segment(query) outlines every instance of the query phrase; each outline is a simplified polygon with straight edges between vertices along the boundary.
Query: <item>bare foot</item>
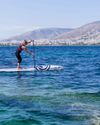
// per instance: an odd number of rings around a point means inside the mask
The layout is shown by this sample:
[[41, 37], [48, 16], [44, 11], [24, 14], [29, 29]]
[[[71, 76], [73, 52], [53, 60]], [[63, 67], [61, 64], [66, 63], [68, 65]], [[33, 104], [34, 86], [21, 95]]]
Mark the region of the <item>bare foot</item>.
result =
[[18, 70], [22, 69], [22, 67], [17, 67]]

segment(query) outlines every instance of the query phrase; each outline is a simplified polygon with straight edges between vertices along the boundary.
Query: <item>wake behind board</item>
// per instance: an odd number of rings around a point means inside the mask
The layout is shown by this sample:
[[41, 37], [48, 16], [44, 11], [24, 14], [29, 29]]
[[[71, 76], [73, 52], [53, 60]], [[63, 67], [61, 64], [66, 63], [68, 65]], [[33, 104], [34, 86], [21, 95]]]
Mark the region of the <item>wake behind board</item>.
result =
[[42, 65], [38, 66], [37, 64], [37, 66], [30, 68], [23, 68], [19, 69], [15, 68], [6, 68], [0, 69], [0, 72], [21, 72], [34, 71], [50, 71], [57, 70], [61, 70], [64, 68], [62, 66], [56, 65]]

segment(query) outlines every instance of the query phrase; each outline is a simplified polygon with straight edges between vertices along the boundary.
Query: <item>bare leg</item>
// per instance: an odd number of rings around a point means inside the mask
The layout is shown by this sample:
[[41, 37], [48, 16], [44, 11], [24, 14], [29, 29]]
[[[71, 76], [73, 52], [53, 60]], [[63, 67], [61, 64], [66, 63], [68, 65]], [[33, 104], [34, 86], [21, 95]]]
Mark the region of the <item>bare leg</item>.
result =
[[20, 67], [20, 63], [18, 63], [17, 66], [18, 69], [22, 68]]

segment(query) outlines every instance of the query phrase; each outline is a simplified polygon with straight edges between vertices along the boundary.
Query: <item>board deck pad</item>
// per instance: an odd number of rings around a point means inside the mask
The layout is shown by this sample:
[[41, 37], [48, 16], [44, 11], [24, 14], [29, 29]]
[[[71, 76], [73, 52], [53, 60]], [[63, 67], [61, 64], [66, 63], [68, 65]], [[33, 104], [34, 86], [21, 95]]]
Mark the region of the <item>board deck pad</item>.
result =
[[0, 72], [16, 72], [21, 71], [19, 72], [24, 71], [22, 72], [27, 71], [48, 71], [59, 70], [63, 69], [63, 66], [55, 65], [37, 65], [34, 67], [29, 68], [31, 67], [28, 68], [20, 68], [22, 69], [14, 68], [2, 68], [1, 67]]

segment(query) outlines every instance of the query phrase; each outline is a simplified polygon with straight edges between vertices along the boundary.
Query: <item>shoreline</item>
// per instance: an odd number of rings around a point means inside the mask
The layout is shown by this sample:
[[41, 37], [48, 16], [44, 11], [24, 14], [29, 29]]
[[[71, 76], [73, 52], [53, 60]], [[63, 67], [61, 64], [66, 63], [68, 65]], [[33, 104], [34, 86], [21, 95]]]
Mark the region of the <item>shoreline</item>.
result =
[[[34, 46], [52, 46], [50, 47], [55, 46], [100, 46], [100, 42], [99, 44], [69, 44], [71, 45], [67, 44], [66, 45], [62, 44], [59, 44], [61, 45], [57, 44], [52, 45], [50, 44], [39, 44]], [[16, 46], [18, 46], [20, 44], [0, 44], [0, 48], [1, 47], [5, 46], [3, 47], [9, 46], [13, 46], [11, 47]], [[29, 45], [27, 46], [31, 46], [33, 45]]]
[[[61, 40], [51, 40], [44, 39], [40, 40], [34, 40], [34, 45], [37, 46], [89, 46], [93, 45], [96, 46], [94, 45], [99, 46], [100, 44], [100, 40], [93, 40], [95, 39], [88, 40], [90, 39], [86, 40], [63, 40], [65, 39]], [[16, 41], [18, 40], [13, 40], [11, 41], [2, 41], [0, 42], [0, 46], [18, 46], [21, 42], [21, 40]], [[32, 44], [28, 45], [31, 46], [32, 46]]]

